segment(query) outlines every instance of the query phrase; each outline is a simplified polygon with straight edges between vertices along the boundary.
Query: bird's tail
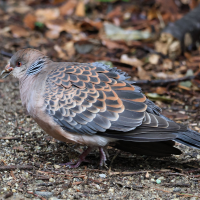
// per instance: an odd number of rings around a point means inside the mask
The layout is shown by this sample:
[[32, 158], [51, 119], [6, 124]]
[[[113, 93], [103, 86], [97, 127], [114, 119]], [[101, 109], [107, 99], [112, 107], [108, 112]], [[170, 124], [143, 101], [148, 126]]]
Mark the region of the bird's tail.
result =
[[[188, 128], [184, 131], [182, 131], [177, 133], [177, 137], [174, 139], [175, 141], [183, 144], [187, 146], [200, 149], [200, 133], [197, 132]], [[181, 126], [183, 126], [182, 124]]]
[[164, 157], [165, 156], [169, 156], [173, 154], [178, 155], [182, 154], [180, 150], [174, 147], [176, 141], [177, 142], [183, 144], [187, 146], [200, 149], [200, 133], [199, 133], [188, 128], [184, 125], [180, 125], [181, 127], [180, 131], [174, 133], [177, 137], [172, 141], [148, 142], [137, 142], [120, 140], [115, 144], [111, 145], [114, 147], [121, 150], [135, 154]]

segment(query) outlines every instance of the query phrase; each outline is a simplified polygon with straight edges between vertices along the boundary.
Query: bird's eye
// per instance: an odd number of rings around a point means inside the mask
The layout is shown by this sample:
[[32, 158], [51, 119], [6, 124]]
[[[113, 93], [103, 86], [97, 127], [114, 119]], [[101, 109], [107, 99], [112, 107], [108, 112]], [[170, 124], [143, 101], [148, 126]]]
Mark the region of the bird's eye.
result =
[[22, 63], [21, 62], [17, 62], [17, 67], [21, 67]]

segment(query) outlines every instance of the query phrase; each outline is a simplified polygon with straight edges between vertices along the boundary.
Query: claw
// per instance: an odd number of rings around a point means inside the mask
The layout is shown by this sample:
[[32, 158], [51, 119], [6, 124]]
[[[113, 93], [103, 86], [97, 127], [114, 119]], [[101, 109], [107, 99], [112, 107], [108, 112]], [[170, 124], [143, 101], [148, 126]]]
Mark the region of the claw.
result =
[[61, 164], [62, 165], [64, 165], [70, 168], [75, 168], [79, 167], [82, 162], [91, 162], [88, 160], [84, 158], [91, 152], [92, 148], [93, 147], [88, 147], [80, 156], [76, 164], [74, 162], [70, 162]]

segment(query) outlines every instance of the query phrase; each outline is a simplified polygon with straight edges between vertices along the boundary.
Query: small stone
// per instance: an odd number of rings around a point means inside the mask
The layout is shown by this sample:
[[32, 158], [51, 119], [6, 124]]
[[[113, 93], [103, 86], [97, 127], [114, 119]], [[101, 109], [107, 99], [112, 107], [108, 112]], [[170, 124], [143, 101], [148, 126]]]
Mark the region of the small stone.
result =
[[151, 181], [154, 182], [155, 182], [155, 179], [152, 178]]
[[160, 184], [161, 182], [160, 178], [159, 180], [158, 178], [156, 181], [157, 184]]
[[15, 193], [17, 191], [14, 189], [12, 189], [12, 192]]
[[158, 64], [160, 57], [159, 55], [155, 54], [151, 54], [149, 57], [149, 63], [154, 64], [154, 65]]
[[200, 155], [198, 153], [197, 158], [198, 159], [200, 159]]
[[40, 195], [40, 196], [48, 198], [52, 196], [54, 194], [51, 192], [47, 192], [35, 191], [35, 194]]
[[114, 188], [111, 188], [107, 191], [110, 193], [114, 193]]
[[177, 187], [173, 189], [173, 192], [180, 192], [181, 190], [181, 188]]
[[51, 178], [50, 177], [49, 182], [55, 182], [55, 179]]
[[164, 180], [166, 178], [162, 176], [162, 177], [157, 178], [160, 180]]
[[99, 174], [99, 175], [101, 178], [105, 178], [106, 176], [106, 174]]
[[56, 165], [54, 165], [55, 170], [56, 169], [58, 169], [62, 166]]
[[[55, 197], [51, 197], [51, 198], [48, 199], [50, 200], [59, 200], [59, 199]], [[62, 197], [66, 199], [66, 195], [65, 197]]]

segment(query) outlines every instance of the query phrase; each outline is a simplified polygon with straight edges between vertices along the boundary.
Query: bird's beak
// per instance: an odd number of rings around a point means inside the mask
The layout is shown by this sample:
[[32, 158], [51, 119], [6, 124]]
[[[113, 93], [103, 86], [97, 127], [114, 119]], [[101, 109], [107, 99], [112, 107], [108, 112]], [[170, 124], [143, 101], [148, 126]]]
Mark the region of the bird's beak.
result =
[[8, 63], [5, 67], [5, 68], [1, 73], [0, 77], [4, 78], [3, 79], [10, 75], [13, 70], [13, 69], [10, 65], [10, 63]]

